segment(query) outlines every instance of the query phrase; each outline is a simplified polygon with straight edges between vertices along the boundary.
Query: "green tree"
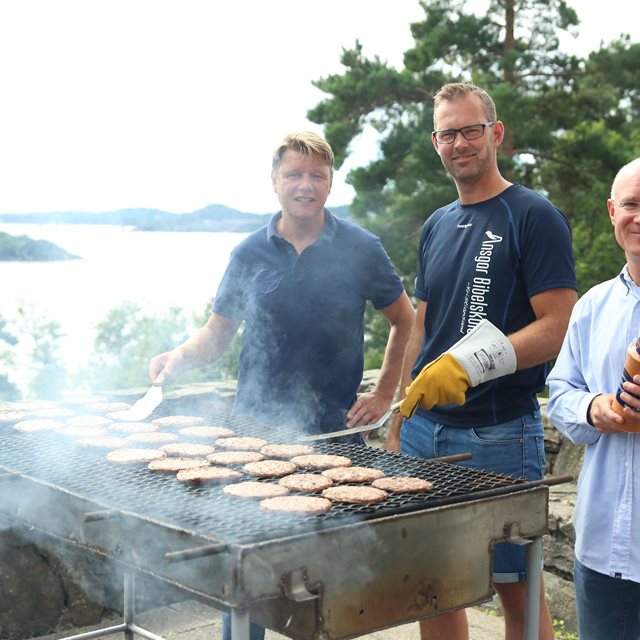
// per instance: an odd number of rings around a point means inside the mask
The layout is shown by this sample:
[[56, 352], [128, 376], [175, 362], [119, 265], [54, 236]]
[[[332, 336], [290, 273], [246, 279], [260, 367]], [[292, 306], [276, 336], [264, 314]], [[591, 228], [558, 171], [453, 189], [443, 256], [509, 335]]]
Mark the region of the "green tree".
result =
[[15, 367], [15, 357], [12, 348], [18, 344], [18, 340], [7, 327], [7, 321], [0, 316], [0, 401], [16, 401], [20, 399], [21, 394], [16, 384], [11, 381], [10, 373]]
[[[415, 276], [417, 243], [422, 223], [435, 209], [456, 198], [455, 186], [446, 174], [430, 142], [433, 125], [432, 95], [447, 81], [474, 81], [493, 95], [500, 119], [505, 122], [506, 132], [499, 158], [501, 169], [510, 180], [530, 186], [549, 196], [565, 213], [575, 229], [574, 249], [578, 264], [581, 292], [592, 283], [612, 276], [621, 266], [606, 213], [606, 200], [614, 174], [623, 163], [640, 154], [640, 136], [637, 131], [639, 98], [636, 79], [640, 61], [640, 46], [624, 37], [583, 58], [561, 51], [559, 34], [573, 32], [579, 23], [577, 12], [564, 0], [492, 0], [483, 15], [474, 14], [465, 0], [422, 0], [425, 19], [410, 26], [415, 45], [404, 53], [404, 68], [397, 70], [378, 58], [366, 59], [359, 41], [341, 54], [344, 72], [316, 80], [313, 84], [329, 96], [309, 111], [309, 119], [324, 126], [326, 135], [335, 150], [338, 166], [347, 158], [349, 146], [368, 126], [376, 130], [379, 140], [380, 156], [368, 165], [351, 171], [347, 180], [357, 192], [351, 208], [354, 218], [380, 236], [410, 291]], [[606, 261], [593, 253], [608, 246]]]
[[31, 373], [29, 383], [29, 396], [45, 400], [57, 400], [61, 398], [66, 387], [67, 379], [67, 374], [62, 355], [60, 341], [64, 335], [61, 331], [60, 324], [56, 321], [36, 319], [34, 329], [31, 333], [33, 340], [33, 346], [31, 352]]
[[94, 344], [94, 350], [90, 358], [87, 376], [91, 390], [109, 390], [148, 386], [148, 369], [149, 359], [154, 355], [169, 350], [186, 339], [189, 331], [188, 323], [182, 311], [175, 306], [160, 314], [149, 314], [144, 312], [138, 303], [126, 302], [109, 311], [103, 320], [98, 324]]
[[[149, 385], [148, 368], [150, 358], [171, 349], [185, 341], [197, 328], [203, 326], [209, 311], [188, 319], [179, 307], [172, 307], [159, 314], [146, 313], [137, 303], [126, 302], [110, 311], [98, 326], [88, 370], [83, 377], [88, 383], [90, 390], [109, 390], [142, 387]], [[236, 377], [238, 355], [242, 338], [236, 336], [226, 353], [215, 364], [183, 374], [177, 382], [182, 384]]]

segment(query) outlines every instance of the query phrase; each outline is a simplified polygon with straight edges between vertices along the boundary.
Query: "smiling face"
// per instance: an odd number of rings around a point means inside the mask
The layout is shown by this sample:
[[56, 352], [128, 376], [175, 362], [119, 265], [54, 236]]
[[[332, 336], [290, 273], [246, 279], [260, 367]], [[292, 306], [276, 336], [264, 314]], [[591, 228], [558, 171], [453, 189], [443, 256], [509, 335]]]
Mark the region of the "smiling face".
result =
[[634, 203], [640, 203], [640, 158], [623, 167], [614, 180], [612, 191], [612, 198], [607, 201], [608, 210], [611, 222], [614, 228], [615, 238], [624, 251], [630, 274], [636, 284], [640, 284], [640, 206], [634, 206]]
[[[458, 132], [453, 143], [447, 144], [438, 143], [432, 136], [433, 145], [447, 171], [454, 179], [459, 189], [468, 190], [488, 177], [494, 177], [498, 173], [496, 157], [497, 149], [504, 135], [504, 126], [499, 120], [495, 125], [486, 127], [482, 136], [473, 140], [467, 140]], [[470, 94], [452, 101], [444, 100], [438, 105], [434, 114], [435, 130], [455, 129], [485, 123], [491, 120], [479, 96]]]
[[283, 218], [299, 223], [320, 222], [324, 219], [324, 207], [331, 190], [332, 180], [332, 173], [331, 168], [323, 157], [313, 153], [307, 154], [291, 149], [287, 149], [282, 157], [279, 166], [272, 171], [272, 184], [281, 205]]

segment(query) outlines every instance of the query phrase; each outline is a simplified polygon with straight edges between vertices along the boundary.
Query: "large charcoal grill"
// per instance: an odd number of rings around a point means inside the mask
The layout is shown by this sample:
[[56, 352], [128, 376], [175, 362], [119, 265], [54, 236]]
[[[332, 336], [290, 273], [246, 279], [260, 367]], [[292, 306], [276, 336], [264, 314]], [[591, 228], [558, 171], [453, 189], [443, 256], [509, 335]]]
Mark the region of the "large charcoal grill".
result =
[[[24, 434], [0, 425], [0, 513], [17, 524], [123, 565], [127, 570], [153, 576], [232, 613], [234, 637], [246, 637], [249, 618], [293, 638], [347, 638], [491, 599], [491, 545], [498, 540], [535, 541], [534, 562], [540, 563], [540, 538], [547, 528], [548, 486], [440, 461], [426, 461], [339, 442], [321, 442], [314, 447], [318, 452], [346, 455], [357, 465], [378, 467], [388, 475], [415, 475], [434, 482], [431, 493], [394, 495], [375, 506], [334, 505], [328, 513], [314, 516], [289, 516], [264, 512], [256, 502], [226, 495], [220, 486], [190, 486], [177, 482], [174, 476], [150, 471], [144, 466], [121, 466], [107, 462], [102, 451], [78, 447], [73, 440], [52, 433]], [[230, 426], [239, 435], [263, 435], [272, 442], [294, 442], [297, 434], [255, 423], [247, 418], [210, 415], [210, 423]]]

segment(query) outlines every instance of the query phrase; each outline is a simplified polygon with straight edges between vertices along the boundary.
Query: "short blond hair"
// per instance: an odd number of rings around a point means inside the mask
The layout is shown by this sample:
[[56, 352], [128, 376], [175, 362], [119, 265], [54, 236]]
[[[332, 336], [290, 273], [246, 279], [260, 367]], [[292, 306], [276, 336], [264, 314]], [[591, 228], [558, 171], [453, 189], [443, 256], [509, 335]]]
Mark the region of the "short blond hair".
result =
[[334, 157], [334, 153], [327, 141], [321, 136], [315, 133], [308, 131], [289, 133], [276, 148], [273, 154], [272, 165], [272, 170], [277, 170], [286, 151], [290, 149], [305, 155], [316, 155], [322, 157], [333, 173]]
[[479, 87], [471, 83], [449, 83], [442, 86], [440, 90], [434, 95], [434, 112], [433, 116], [434, 122], [434, 130], [437, 126], [435, 120], [437, 107], [443, 102], [448, 101], [452, 102], [464, 98], [469, 95], [477, 95], [481, 100], [484, 106], [486, 116], [488, 121], [497, 121], [497, 113], [494, 101], [488, 93]]

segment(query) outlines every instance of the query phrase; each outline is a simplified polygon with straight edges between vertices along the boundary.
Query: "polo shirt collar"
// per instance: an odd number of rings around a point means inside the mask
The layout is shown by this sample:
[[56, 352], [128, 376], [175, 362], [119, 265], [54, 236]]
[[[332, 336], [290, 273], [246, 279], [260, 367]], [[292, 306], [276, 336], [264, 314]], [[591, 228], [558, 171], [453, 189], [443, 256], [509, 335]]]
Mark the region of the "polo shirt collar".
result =
[[[330, 243], [334, 240], [338, 225], [336, 217], [327, 209], [324, 209], [325, 219], [325, 223], [318, 238], [316, 239], [315, 243]], [[267, 239], [270, 243], [275, 238], [281, 238], [277, 230], [277, 225], [282, 216], [282, 211], [280, 211], [273, 215], [267, 226]]]

